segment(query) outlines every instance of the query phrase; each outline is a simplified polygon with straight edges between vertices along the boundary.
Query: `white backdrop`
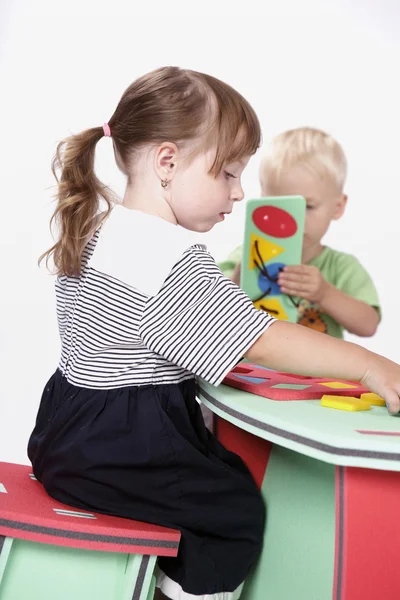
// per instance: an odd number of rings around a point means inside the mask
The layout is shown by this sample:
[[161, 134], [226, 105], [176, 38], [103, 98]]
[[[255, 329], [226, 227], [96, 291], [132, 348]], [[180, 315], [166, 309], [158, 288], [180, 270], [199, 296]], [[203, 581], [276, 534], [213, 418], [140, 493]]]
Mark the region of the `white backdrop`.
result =
[[[397, 280], [399, 197], [398, 142], [400, 138], [398, 71], [400, 52], [400, 39], [394, 36], [400, 25], [400, 5], [394, 0], [329, 0], [292, 0], [266, 1], [262, 11], [250, 2], [203, 1], [196, 7], [187, 2], [162, 3], [149, 0], [147, 8], [136, 9], [134, 2], [120, 2], [36, 0], [2, 0], [0, 7], [0, 188], [2, 196], [0, 223], [1, 296], [0, 349], [0, 460], [26, 462], [26, 441], [33, 424], [42, 388], [57, 364], [59, 349], [52, 278], [36, 265], [37, 256], [51, 244], [47, 223], [51, 213], [52, 177], [49, 166], [56, 142], [68, 133], [101, 124], [110, 117], [123, 90], [140, 74], [162, 65], [171, 64], [206, 71], [229, 82], [248, 98], [259, 114], [265, 139], [287, 128], [304, 125], [318, 126], [334, 134], [342, 142], [349, 160], [350, 169], [347, 189], [350, 199], [347, 214], [329, 230], [326, 241], [337, 248], [356, 254], [373, 276], [380, 292], [384, 318], [377, 335], [364, 344], [400, 362]], [[221, 259], [241, 240], [244, 210], [243, 202], [233, 216], [206, 236], [215, 259]], [[123, 182], [113, 162], [110, 139], [99, 142], [98, 173], [101, 179], [122, 194]], [[259, 196], [258, 175], [259, 154], [251, 162], [243, 180], [247, 198]]]

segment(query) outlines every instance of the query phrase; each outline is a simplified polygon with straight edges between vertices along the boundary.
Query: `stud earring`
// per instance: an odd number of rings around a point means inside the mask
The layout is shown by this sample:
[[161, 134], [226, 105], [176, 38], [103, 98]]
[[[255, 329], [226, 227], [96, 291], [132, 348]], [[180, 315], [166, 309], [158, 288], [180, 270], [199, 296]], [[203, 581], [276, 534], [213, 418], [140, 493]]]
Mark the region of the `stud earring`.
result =
[[169, 183], [168, 179], [162, 179], [161, 182], [160, 181], [162, 187], [165, 188], [167, 187]]

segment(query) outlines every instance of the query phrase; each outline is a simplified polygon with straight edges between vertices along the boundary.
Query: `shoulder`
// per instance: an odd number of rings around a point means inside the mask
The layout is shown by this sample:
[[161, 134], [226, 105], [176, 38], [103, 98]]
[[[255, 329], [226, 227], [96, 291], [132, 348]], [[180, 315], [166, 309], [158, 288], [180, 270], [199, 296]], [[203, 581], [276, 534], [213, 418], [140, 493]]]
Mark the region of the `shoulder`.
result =
[[199, 244], [194, 244], [184, 251], [173, 267], [166, 281], [166, 284], [169, 279], [183, 279], [190, 276], [209, 281], [224, 277], [214, 259], [205, 245]]
[[237, 263], [237, 262], [241, 261], [242, 256], [243, 246], [241, 245], [237, 247], [228, 255], [227, 260]]
[[200, 244], [195, 244], [191, 246], [184, 252], [183, 257], [186, 255], [192, 260], [197, 262], [202, 265], [206, 269], [211, 269], [211, 271], [219, 273], [219, 270], [216, 264], [215, 260], [207, 249], [206, 245]]
[[356, 268], [361, 267], [361, 264], [357, 257], [351, 254], [336, 250], [329, 247], [326, 247], [324, 250], [323, 263], [334, 267], [343, 268], [345, 265], [349, 268]]
[[225, 276], [231, 279], [234, 275], [234, 271], [238, 264], [241, 263], [242, 257], [242, 250], [243, 248], [242, 245], [237, 247], [223, 260], [218, 262], [218, 266], [219, 268]]
[[351, 254], [329, 249], [328, 261], [321, 268], [321, 273], [339, 289], [356, 297], [361, 289], [374, 289], [374, 285], [371, 277], [367, 270], [361, 263], [358, 258]]

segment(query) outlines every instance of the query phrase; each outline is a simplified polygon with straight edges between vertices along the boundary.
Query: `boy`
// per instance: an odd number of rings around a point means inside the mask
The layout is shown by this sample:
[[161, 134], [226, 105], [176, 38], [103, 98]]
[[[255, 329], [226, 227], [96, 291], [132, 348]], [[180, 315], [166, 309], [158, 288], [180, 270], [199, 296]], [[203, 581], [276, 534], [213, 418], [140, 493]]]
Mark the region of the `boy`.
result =
[[[278, 282], [283, 293], [297, 297], [299, 302], [298, 323], [343, 339], [343, 330], [365, 338], [374, 335], [381, 317], [378, 295], [369, 275], [355, 257], [332, 249], [321, 244], [321, 240], [327, 231], [331, 221], [339, 219], [343, 215], [348, 198], [343, 192], [347, 168], [346, 158], [341, 147], [333, 137], [320, 130], [309, 128], [299, 128], [285, 132], [274, 138], [267, 154], [262, 160], [260, 171], [261, 196], [302, 195], [306, 200], [306, 214], [301, 266], [287, 266], [279, 277]], [[240, 275], [241, 246], [219, 265], [221, 271], [239, 285]]]

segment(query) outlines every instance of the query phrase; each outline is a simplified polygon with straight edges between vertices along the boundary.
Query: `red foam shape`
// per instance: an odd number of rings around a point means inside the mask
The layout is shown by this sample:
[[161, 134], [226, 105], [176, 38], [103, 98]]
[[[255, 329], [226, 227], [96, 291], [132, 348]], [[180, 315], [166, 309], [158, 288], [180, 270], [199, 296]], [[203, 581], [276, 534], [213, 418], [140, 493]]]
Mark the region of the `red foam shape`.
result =
[[[334, 379], [307, 377], [299, 375], [289, 374], [265, 369], [254, 363], [245, 363], [237, 366], [231, 371], [227, 375], [223, 381], [224, 384], [247, 392], [266, 397], [271, 400], [282, 401], [293, 401], [302, 400], [319, 399], [326, 394], [349, 397], [360, 397], [362, 394], [370, 391], [356, 382], [343, 380], [340, 382], [350, 384], [355, 387], [344, 389], [330, 388], [320, 384], [327, 382], [338, 381]], [[276, 384], [291, 384], [308, 385], [307, 389], [299, 390], [291, 389], [273, 388]], [[268, 380], [260, 383], [255, 383], [239, 379], [244, 376]], [[242, 369], [246, 369], [245, 374]]]
[[278, 207], [269, 205], [265, 206], [261, 206], [253, 210], [252, 219], [257, 228], [265, 234], [278, 238], [288, 238], [294, 236], [297, 230], [297, 225], [296, 221], [290, 213]]
[[[32, 468], [29, 466], [0, 462], [0, 483], [5, 489], [0, 494], [0, 535], [38, 542], [83, 549], [165, 556], [177, 556], [180, 531], [137, 521], [90, 512], [64, 505], [48, 496], [41, 484], [31, 478]], [[91, 515], [96, 518], [81, 518], [56, 513], [53, 509], [57, 509]]]
[[217, 439], [223, 444], [226, 449], [239, 455], [250, 471], [259, 489], [261, 488], [267, 467], [272, 445], [271, 442], [258, 437], [246, 431], [219, 417], [216, 422]]
[[[337, 518], [336, 541], [335, 586], [333, 598], [343, 600], [375, 600], [379, 599], [390, 600], [398, 600], [400, 593], [400, 571], [398, 567], [400, 552], [400, 522], [398, 516], [398, 509], [400, 493], [400, 472], [394, 472], [369, 469], [337, 467]], [[343, 495], [340, 494], [340, 477], [343, 481]], [[342, 541], [339, 537], [341, 528]]]
[[389, 436], [400, 436], [400, 432], [396, 432], [380, 430], [355, 430], [359, 433], [367, 435]]

